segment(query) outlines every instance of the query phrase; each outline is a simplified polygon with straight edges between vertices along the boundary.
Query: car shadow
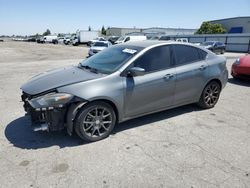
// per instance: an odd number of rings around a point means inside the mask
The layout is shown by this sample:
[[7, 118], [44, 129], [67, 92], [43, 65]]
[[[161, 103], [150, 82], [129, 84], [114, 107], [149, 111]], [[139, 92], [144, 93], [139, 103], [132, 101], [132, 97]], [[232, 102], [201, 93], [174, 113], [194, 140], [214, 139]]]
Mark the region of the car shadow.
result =
[[16, 119], [9, 123], [6, 127], [5, 131], [5, 135], [9, 142], [13, 144], [13, 146], [24, 149], [34, 149], [45, 148], [53, 146], [59, 146], [60, 148], [77, 146], [78, 145], [82, 143], [81, 139], [74, 135], [71, 137], [66, 133], [66, 129], [65, 131], [57, 132], [34, 132], [31, 128], [31, 123], [28, 117], [24, 116]]
[[241, 86], [250, 87], [250, 80], [245, 79], [241, 79], [229, 78], [228, 81], [229, 83]]
[[198, 111], [203, 110], [194, 104], [189, 104], [191, 105], [187, 105], [176, 108], [155, 113], [137, 118], [121, 123], [117, 126], [114, 129], [113, 134], [129, 129], [142, 126], [148, 124], [157, 122], [166, 119], [177, 116], [187, 113], [193, 112], [194, 111]]
[[[54, 146], [58, 146], [61, 148], [68, 147], [72, 147], [91, 143], [83, 142], [75, 133], [70, 137], [66, 131], [56, 132], [35, 132], [31, 129], [30, 125], [31, 123], [28, 117], [24, 116], [16, 119], [9, 123], [6, 127], [5, 131], [5, 135], [9, 142], [13, 144], [13, 146], [23, 149], [40, 149], [49, 147]], [[139, 127], [151, 123], [163, 120], [169, 118], [177, 116], [194, 111], [198, 111], [201, 109], [194, 105], [188, 105], [177, 108], [156, 113], [131, 120], [127, 121], [116, 126], [112, 133], [114, 135], [119, 132], [129, 129]]]

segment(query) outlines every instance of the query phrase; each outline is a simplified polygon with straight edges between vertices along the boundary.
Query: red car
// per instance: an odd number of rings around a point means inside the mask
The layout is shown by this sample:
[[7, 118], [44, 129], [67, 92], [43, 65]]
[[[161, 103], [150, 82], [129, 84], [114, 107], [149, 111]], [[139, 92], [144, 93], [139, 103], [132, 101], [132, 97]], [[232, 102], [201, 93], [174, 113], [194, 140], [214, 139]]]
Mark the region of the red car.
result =
[[233, 63], [231, 71], [231, 75], [235, 78], [245, 78], [250, 79], [250, 54], [247, 55], [239, 58]]

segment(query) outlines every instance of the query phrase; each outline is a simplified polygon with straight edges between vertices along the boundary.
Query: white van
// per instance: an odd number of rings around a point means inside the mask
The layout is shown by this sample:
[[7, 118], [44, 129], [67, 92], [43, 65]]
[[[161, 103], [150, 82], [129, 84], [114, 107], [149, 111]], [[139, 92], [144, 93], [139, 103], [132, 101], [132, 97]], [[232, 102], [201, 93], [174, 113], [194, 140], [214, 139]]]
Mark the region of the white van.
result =
[[147, 37], [145, 36], [123, 36], [119, 38], [115, 43], [115, 44], [124, 43], [130, 41], [140, 41], [147, 40]]

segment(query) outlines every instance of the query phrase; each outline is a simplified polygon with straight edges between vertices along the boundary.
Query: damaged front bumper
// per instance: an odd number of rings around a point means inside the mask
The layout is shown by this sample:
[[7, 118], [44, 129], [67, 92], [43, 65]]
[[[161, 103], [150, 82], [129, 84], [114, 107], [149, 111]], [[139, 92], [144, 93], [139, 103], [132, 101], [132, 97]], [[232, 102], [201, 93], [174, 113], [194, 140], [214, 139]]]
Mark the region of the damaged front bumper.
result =
[[22, 98], [23, 103], [24, 101], [24, 108], [27, 113], [26, 115], [30, 117], [32, 127], [34, 131], [59, 131], [65, 128], [65, 119], [67, 111], [66, 105], [58, 105], [54, 107], [51, 106], [47, 107], [36, 105], [38, 106], [34, 106], [34, 100], [32, 103], [33, 96], [23, 93]]

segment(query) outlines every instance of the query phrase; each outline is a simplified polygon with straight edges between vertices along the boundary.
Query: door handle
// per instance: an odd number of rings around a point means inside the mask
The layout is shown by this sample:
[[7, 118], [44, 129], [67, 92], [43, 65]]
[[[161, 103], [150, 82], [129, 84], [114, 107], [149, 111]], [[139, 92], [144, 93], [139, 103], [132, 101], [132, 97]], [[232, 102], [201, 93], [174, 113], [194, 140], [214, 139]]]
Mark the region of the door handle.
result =
[[174, 77], [174, 74], [166, 74], [164, 77], [164, 79], [168, 79], [166, 80], [170, 79]]
[[204, 65], [202, 65], [198, 68], [201, 70], [205, 70], [206, 68], [206, 66]]

